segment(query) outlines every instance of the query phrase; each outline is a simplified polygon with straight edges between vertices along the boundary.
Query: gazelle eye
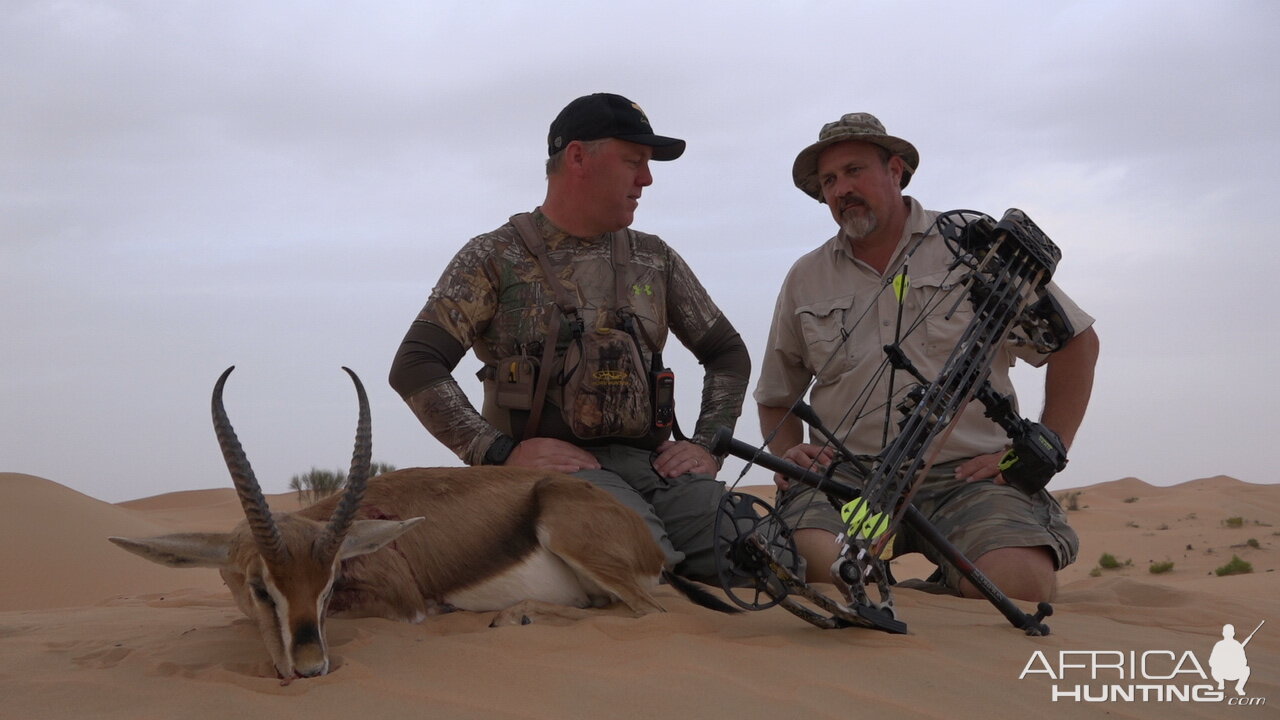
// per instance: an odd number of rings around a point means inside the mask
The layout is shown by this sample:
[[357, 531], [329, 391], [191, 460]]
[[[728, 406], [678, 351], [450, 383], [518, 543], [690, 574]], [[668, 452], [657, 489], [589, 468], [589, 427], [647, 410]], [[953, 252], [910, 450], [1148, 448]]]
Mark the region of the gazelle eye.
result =
[[251, 586], [252, 591], [255, 597], [258, 601], [268, 605], [274, 605], [274, 600], [263, 585], [259, 583], [252, 583]]

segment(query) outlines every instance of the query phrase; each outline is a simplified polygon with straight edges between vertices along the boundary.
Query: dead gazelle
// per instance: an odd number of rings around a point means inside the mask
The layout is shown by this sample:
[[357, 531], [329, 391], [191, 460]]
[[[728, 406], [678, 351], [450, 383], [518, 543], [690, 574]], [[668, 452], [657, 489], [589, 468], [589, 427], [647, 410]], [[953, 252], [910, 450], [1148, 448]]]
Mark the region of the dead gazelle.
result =
[[149, 560], [172, 567], [213, 567], [219, 569], [241, 610], [256, 621], [279, 675], [285, 679], [323, 675], [331, 668], [325, 635], [325, 617], [382, 617], [411, 622], [452, 609], [479, 611], [502, 610], [494, 624], [518, 622], [561, 607], [599, 607], [619, 600], [637, 615], [664, 610], [649, 592], [663, 575], [697, 603], [726, 610], [727, 606], [663, 570], [664, 555], [639, 517], [605, 492], [580, 479], [559, 473], [499, 467], [404, 469], [370, 479], [371, 437], [368, 401], [359, 377], [344, 367], [355, 383], [360, 407], [354, 454], [346, 490], [292, 514], [271, 512], [225, 412], [221, 396], [230, 367], [215, 384], [212, 403], [214, 428], [247, 519], [229, 533], [184, 533], [145, 539], [109, 538], [114, 543]]

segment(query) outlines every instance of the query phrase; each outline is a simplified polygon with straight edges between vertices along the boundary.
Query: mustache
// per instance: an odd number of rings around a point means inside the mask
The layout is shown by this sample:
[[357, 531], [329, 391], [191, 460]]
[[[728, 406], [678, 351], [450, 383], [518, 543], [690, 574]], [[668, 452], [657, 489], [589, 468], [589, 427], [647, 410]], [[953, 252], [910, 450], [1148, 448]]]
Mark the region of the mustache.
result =
[[852, 207], [867, 207], [868, 205], [866, 200], [860, 196], [854, 195], [846, 195], [838, 198], [837, 207], [840, 212]]

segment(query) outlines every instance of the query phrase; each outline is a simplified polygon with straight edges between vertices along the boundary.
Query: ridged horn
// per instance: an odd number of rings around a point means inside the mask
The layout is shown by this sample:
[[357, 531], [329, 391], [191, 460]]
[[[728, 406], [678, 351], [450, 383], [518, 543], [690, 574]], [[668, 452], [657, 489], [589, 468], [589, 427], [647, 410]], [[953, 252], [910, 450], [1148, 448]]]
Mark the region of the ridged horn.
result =
[[287, 560], [288, 554], [280, 533], [271, 515], [270, 509], [248, 460], [225, 412], [222, 397], [224, 384], [235, 366], [231, 366], [222, 373], [215, 386], [212, 399], [212, 414], [215, 433], [260, 554], [270, 564], [281, 564]]
[[356, 389], [359, 406], [359, 415], [352, 460], [344, 493], [316, 547], [317, 556], [329, 561], [337, 554], [352, 524], [364, 494], [371, 471], [371, 424], [369, 403], [365, 390], [358, 376], [347, 367], [343, 369], [351, 377]]

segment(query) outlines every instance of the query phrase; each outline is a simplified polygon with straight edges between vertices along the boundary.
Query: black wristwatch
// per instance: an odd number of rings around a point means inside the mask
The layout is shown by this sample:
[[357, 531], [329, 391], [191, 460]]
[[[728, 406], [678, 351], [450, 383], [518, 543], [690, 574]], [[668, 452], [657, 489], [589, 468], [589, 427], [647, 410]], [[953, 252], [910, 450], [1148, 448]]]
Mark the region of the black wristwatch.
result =
[[489, 447], [485, 453], [482, 462], [483, 465], [502, 465], [506, 461], [513, 451], [517, 443], [514, 439], [504, 434], [499, 436]]

